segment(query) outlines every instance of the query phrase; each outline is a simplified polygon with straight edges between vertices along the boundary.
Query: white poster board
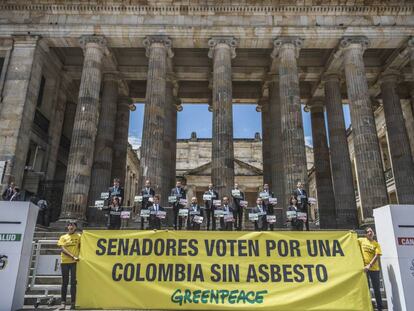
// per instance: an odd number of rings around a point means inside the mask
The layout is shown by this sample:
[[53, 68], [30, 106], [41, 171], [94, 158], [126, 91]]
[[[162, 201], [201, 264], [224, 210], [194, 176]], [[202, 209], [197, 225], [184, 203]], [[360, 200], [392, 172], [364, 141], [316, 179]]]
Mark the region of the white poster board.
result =
[[414, 205], [389, 205], [374, 209], [374, 215], [377, 237], [382, 249], [381, 266], [387, 298], [388, 310], [399, 311], [414, 310], [414, 209]]
[[0, 311], [13, 311], [23, 308], [24, 296], [28, 279], [28, 275], [31, 257], [31, 250], [38, 210], [37, 206], [28, 202], [12, 202], [0, 201], [0, 257], [2, 257], [0, 267], [0, 279], [5, 286], [0, 286]]

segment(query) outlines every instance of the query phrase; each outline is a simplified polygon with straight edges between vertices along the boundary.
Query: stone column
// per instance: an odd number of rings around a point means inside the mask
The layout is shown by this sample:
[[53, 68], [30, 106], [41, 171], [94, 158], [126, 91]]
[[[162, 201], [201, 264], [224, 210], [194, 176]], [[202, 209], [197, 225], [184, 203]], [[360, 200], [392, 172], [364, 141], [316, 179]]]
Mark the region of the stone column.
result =
[[343, 50], [345, 72], [351, 116], [356, 163], [358, 170], [360, 197], [363, 214], [364, 219], [368, 222], [372, 221], [373, 209], [388, 204], [388, 199], [381, 157], [373, 112], [368, 90], [368, 87], [363, 59], [363, 54], [364, 50], [369, 44], [368, 39], [364, 37], [344, 37], [341, 42], [341, 46]]
[[273, 120], [271, 120], [269, 105], [270, 103], [268, 99], [261, 99], [258, 105], [261, 109], [262, 136], [262, 150], [263, 172], [263, 184], [266, 183], [271, 187], [273, 183], [272, 180], [272, 162], [271, 155], [272, 151], [271, 144], [271, 138], [270, 133]]
[[411, 96], [409, 99], [403, 100], [401, 102], [404, 117], [406, 129], [410, 143], [411, 154], [414, 162], [414, 112], [413, 108], [414, 104], [414, 90], [411, 91]]
[[411, 155], [410, 144], [406, 130], [399, 96], [397, 92], [397, 85], [399, 76], [398, 72], [389, 71], [383, 74], [380, 79], [382, 100], [383, 102], [384, 114], [387, 128], [389, 147], [391, 158], [396, 192], [399, 204], [414, 204], [414, 167]]
[[218, 192], [220, 197], [231, 194], [231, 190], [234, 184], [234, 157], [233, 134], [232, 103], [232, 78], [231, 59], [236, 56], [235, 49], [237, 42], [235, 38], [231, 37], [217, 37], [209, 40], [210, 51], [208, 56], [213, 59], [213, 108], [213, 126], [212, 149], [212, 167], [211, 174], [212, 182], [215, 186]]
[[153, 36], [145, 38], [144, 43], [147, 57], [149, 57], [144, 121], [143, 133], [141, 150], [140, 177], [140, 182], [144, 185], [146, 179], [150, 180], [156, 192], [160, 193], [164, 184], [165, 172], [163, 164], [164, 156], [164, 147], [165, 131], [167, 96], [166, 98], [167, 68], [167, 57], [172, 57], [171, 44], [171, 40], [164, 36]]
[[80, 88], [70, 149], [62, 203], [62, 208], [59, 220], [64, 221], [70, 219], [74, 219], [82, 221], [86, 221], [86, 209], [87, 207], [91, 172], [94, 156], [95, 140], [98, 126], [99, 106], [99, 102], [102, 74], [102, 63], [106, 42], [105, 38], [98, 36], [84, 36], [79, 40], [84, 50], [84, 60]]
[[13, 36], [13, 50], [11, 54], [4, 84], [3, 94], [3, 98], [0, 104], [0, 161], [6, 161], [6, 167], [2, 182], [4, 186], [13, 181], [21, 188], [23, 179], [24, 171], [29, 145], [32, 122], [34, 117], [41, 78], [44, 55], [48, 48], [41, 42], [37, 36]]
[[321, 99], [314, 99], [311, 106], [311, 118], [313, 145], [314, 157], [315, 177], [318, 203], [318, 207], [320, 218], [320, 228], [326, 229], [331, 228], [336, 228], [336, 223], [335, 202], [333, 189], [328, 146], [327, 141], [323, 103]]
[[[101, 103], [98, 126], [98, 131], [96, 136], [94, 158], [92, 168], [89, 195], [89, 206], [94, 205], [94, 201], [100, 199], [100, 193], [106, 191], [111, 184], [111, 175], [113, 155], [115, 128], [117, 112], [118, 86], [118, 78], [116, 74], [104, 74], [103, 79], [103, 86]], [[87, 221], [92, 221], [89, 217]]]
[[324, 76], [325, 97], [330, 147], [331, 163], [333, 186], [335, 199], [335, 203], [337, 227], [344, 229], [354, 228], [358, 226], [357, 210], [351, 163], [346, 133], [345, 122], [343, 112], [340, 84], [340, 77], [336, 74], [329, 74]]
[[122, 186], [125, 186], [126, 182], [126, 164], [127, 160], [128, 138], [129, 126], [130, 110], [131, 98], [124, 96], [118, 98], [114, 137], [112, 163], [111, 179], [119, 178]]
[[271, 170], [271, 176], [272, 184], [271, 189], [278, 201], [276, 212], [277, 226], [282, 228], [286, 223], [286, 210], [290, 193], [286, 195], [285, 188], [285, 181], [284, 174], [282, 141], [281, 130], [281, 112], [279, 86], [279, 80], [278, 75], [274, 75], [274, 81], [270, 84], [269, 95], [269, 111], [271, 123], [270, 132], [270, 149], [271, 147], [270, 157], [272, 165]]
[[302, 120], [297, 61], [299, 50], [303, 43], [302, 40], [296, 37], [282, 37], [274, 40], [274, 50], [271, 56], [279, 58], [279, 81], [280, 103], [281, 127], [282, 147], [284, 156], [285, 190], [286, 195], [291, 194], [296, 187], [297, 181], [302, 181], [307, 188], [307, 167], [304, 134]]

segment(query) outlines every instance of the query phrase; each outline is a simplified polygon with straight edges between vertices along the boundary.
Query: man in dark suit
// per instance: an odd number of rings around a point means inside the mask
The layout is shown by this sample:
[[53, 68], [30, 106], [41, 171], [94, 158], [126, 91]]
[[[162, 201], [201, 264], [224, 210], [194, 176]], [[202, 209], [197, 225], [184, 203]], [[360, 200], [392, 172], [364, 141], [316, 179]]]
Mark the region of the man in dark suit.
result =
[[[262, 200], [263, 204], [266, 208], [267, 215], [274, 215], [274, 205], [269, 203], [269, 198], [274, 198], [274, 194], [271, 190], [270, 192], [269, 186], [268, 184], [264, 184], [263, 187], [263, 191], [261, 192], [262, 196]], [[274, 227], [274, 224], [272, 223], [268, 225], [271, 231], [273, 231]], [[264, 194], [265, 196], [262, 195]], [[264, 197], [266, 196], [267, 198]]]
[[233, 219], [233, 221], [225, 220], [225, 217], [221, 217], [220, 220], [220, 222], [221, 230], [226, 231], [232, 231], [233, 229], [234, 216], [233, 215], [233, 209], [229, 204], [229, 198], [226, 196], [224, 196], [222, 200], [222, 208], [224, 212], [224, 215], [231, 215]]
[[14, 187], [13, 190], [12, 196], [10, 197], [9, 201], [22, 201], [21, 195], [20, 193], [20, 189], [18, 187]]
[[2, 195], [2, 199], [5, 201], [10, 201], [11, 196], [12, 198], [14, 187], [15, 189], [15, 185], [12, 181], [9, 186], [5, 190]]
[[191, 203], [189, 207], [189, 215], [187, 219], [187, 229], [190, 230], [200, 230], [201, 224], [194, 221], [196, 216], [200, 216], [203, 217], [203, 212], [198, 204], [196, 196], [191, 198]]
[[267, 229], [267, 218], [266, 220], [267, 210], [265, 203], [264, 205], [262, 198], [258, 197], [256, 201], [256, 205], [252, 212], [255, 213], [259, 214], [258, 216], [258, 220], [256, 220], [254, 224], [255, 228], [255, 231], [266, 231]]
[[[151, 199], [155, 196], [155, 192], [153, 188], [151, 188], [151, 184], [149, 180], [146, 180], [145, 182], [145, 186], [142, 190], [141, 193], [142, 199], [141, 206], [141, 210], [145, 210], [149, 208], [152, 204], [153, 203], [149, 200]], [[145, 218], [141, 217], [141, 230], [144, 230], [144, 219]]]
[[176, 187], [171, 190], [171, 196], [175, 196], [177, 200], [173, 205], [174, 223], [174, 230], [177, 230], [177, 226], [180, 231], [182, 228], [182, 217], [178, 217], [179, 211], [181, 204], [179, 203], [180, 199], [185, 199], [186, 197], [186, 193], [182, 186], [180, 181], [176, 181]]
[[161, 207], [159, 203], [160, 199], [159, 195], [155, 195], [153, 199], [154, 201], [151, 207], [149, 207], [150, 211], [150, 229], [156, 230], [160, 230], [161, 229], [162, 221], [160, 217], [158, 217], [157, 213], [160, 211], [164, 211], [166, 210], [162, 207]]
[[120, 205], [123, 205], [124, 193], [124, 189], [120, 186], [120, 182], [119, 178], [114, 178], [113, 182], [113, 186], [109, 188], [109, 202], [112, 202], [112, 198], [114, 197], [118, 197], [120, 200]]
[[309, 204], [308, 199], [308, 195], [306, 191], [303, 186], [303, 183], [299, 181], [297, 184], [297, 189], [293, 190], [293, 194], [295, 198], [297, 201], [297, 205], [299, 208], [301, 212], [306, 213], [307, 217], [306, 218], [305, 226], [307, 231], [309, 231], [309, 225], [308, 208]]
[[242, 229], [243, 211], [244, 207], [240, 205], [240, 201], [246, 200], [245, 199], [245, 194], [239, 188], [239, 187], [238, 183], [235, 183], [234, 188], [232, 191], [232, 196], [234, 204], [234, 209], [235, 228], [239, 231], [243, 230]]
[[210, 219], [212, 223], [212, 231], [216, 230], [216, 222], [214, 217], [214, 213], [215, 207], [213, 204], [213, 200], [218, 200], [218, 195], [217, 191], [214, 190], [212, 182], [211, 184], [210, 182], [208, 191], [205, 192], [204, 195], [211, 195], [211, 200], [208, 200], [204, 201], [205, 208], [206, 212], [207, 224], [206, 222], [207, 230], [211, 229], [210, 228]]

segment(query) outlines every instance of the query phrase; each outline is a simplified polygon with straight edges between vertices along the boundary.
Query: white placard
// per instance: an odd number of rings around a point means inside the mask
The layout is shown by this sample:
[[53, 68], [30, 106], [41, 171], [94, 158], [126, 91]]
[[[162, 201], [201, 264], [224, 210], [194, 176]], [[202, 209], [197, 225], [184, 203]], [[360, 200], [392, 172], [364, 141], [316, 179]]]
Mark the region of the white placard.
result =
[[168, 198], [168, 202], [171, 203], [176, 203], [177, 201], [177, 197], [175, 196], [169, 196]]
[[140, 212], [140, 217], [144, 218], [148, 218], [149, 217], [151, 212], [150, 211], [149, 209], [141, 209]]
[[198, 215], [194, 216], [193, 221], [194, 222], [200, 224], [203, 222], [203, 217], [201, 216], [196, 216]]
[[233, 189], [231, 192], [233, 197], [236, 198], [241, 198], [241, 193], [239, 189]]
[[212, 199], [212, 195], [210, 194], [204, 194], [203, 196], [203, 200], [206, 201], [211, 201]]
[[122, 211], [120, 215], [120, 218], [123, 219], [130, 219], [130, 216], [131, 212], [129, 211]]
[[214, 217], [223, 217], [224, 215], [224, 210], [218, 209], [216, 210], [214, 210]]
[[143, 196], [135, 196], [134, 198], [134, 202], [142, 202], [143, 200]]
[[100, 197], [102, 199], [108, 199], [109, 197], [109, 192], [101, 192]]
[[307, 219], [307, 213], [299, 212], [297, 212], [297, 219], [300, 220], [306, 221]]
[[256, 221], [258, 220], [258, 216], [260, 216], [256, 213], [249, 213], [248, 216], [250, 221]]
[[316, 198], [310, 197], [308, 199], [309, 204], [316, 204], [317, 202]]
[[213, 200], [213, 205], [217, 207], [221, 206], [221, 200]]
[[156, 213], [156, 217], [160, 219], [165, 219], [166, 217], [167, 212], [165, 211], [157, 211]]
[[269, 198], [269, 204], [273, 205], [277, 205], [277, 198]]
[[234, 218], [232, 214], [233, 213], [228, 213], [230, 214], [224, 214], [224, 222], [234, 222]]
[[179, 209], [179, 211], [178, 216], [183, 217], [187, 217], [188, 215], [188, 209]]
[[267, 215], [266, 218], [267, 223], [276, 223], [276, 216], [274, 215]]
[[297, 212], [295, 211], [287, 211], [286, 213], [288, 221], [289, 220], [296, 219], [297, 215]]
[[192, 215], [200, 215], [200, 211], [190, 211], [189, 214]]
[[248, 205], [248, 201], [242, 200], [240, 202], [240, 206], [245, 207], [249, 206]]
[[27, 202], [10, 202], [0, 201], [0, 208], [1, 221], [0, 226], [0, 278], [3, 286], [0, 286], [0, 311], [19, 310], [23, 308], [24, 299], [29, 273], [28, 274], [32, 253], [32, 245], [37, 216], [39, 208], [34, 204]]
[[188, 202], [187, 199], [180, 198], [182, 199], [179, 200], [179, 204], [182, 205], [187, 205]]
[[259, 197], [263, 199], [264, 200], [270, 199], [269, 198], [269, 193], [267, 192], [261, 192], [259, 195]]
[[95, 207], [99, 208], [103, 208], [104, 206], [105, 201], [103, 200], [96, 200], [95, 203]]

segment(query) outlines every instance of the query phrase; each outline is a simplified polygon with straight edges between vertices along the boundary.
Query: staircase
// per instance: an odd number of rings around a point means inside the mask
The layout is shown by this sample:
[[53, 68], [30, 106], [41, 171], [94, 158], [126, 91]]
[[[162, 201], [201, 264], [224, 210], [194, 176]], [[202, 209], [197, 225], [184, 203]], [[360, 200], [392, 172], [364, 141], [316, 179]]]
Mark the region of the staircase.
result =
[[[25, 297], [23, 310], [35, 310], [35, 305], [38, 305], [39, 310], [55, 310], [60, 303], [60, 292], [61, 278], [57, 263], [53, 259], [58, 257], [60, 254], [60, 249], [56, 244], [59, 237], [66, 233], [61, 231], [50, 231], [42, 228], [38, 228], [35, 232], [33, 244], [33, 252], [29, 274], [29, 279]], [[381, 281], [381, 288], [383, 300], [384, 311], [387, 310], [387, 303], [384, 289]], [[48, 255], [52, 260], [48, 262], [53, 262], [50, 268], [45, 267], [44, 255]], [[54, 272], [48, 275], [38, 274], [34, 272], [41, 272], [47, 270]], [[68, 301], [70, 301], [70, 291], [68, 288]], [[374, 297], [372, 289], [371, 290], [371, 297]], [[372, 298], [373, 305], [375, 305], [375, 300]], [[87, 228], [90, 229], [103, 229], [101, 228]], [[281, 230], [287, 230], [286, 228]]]

